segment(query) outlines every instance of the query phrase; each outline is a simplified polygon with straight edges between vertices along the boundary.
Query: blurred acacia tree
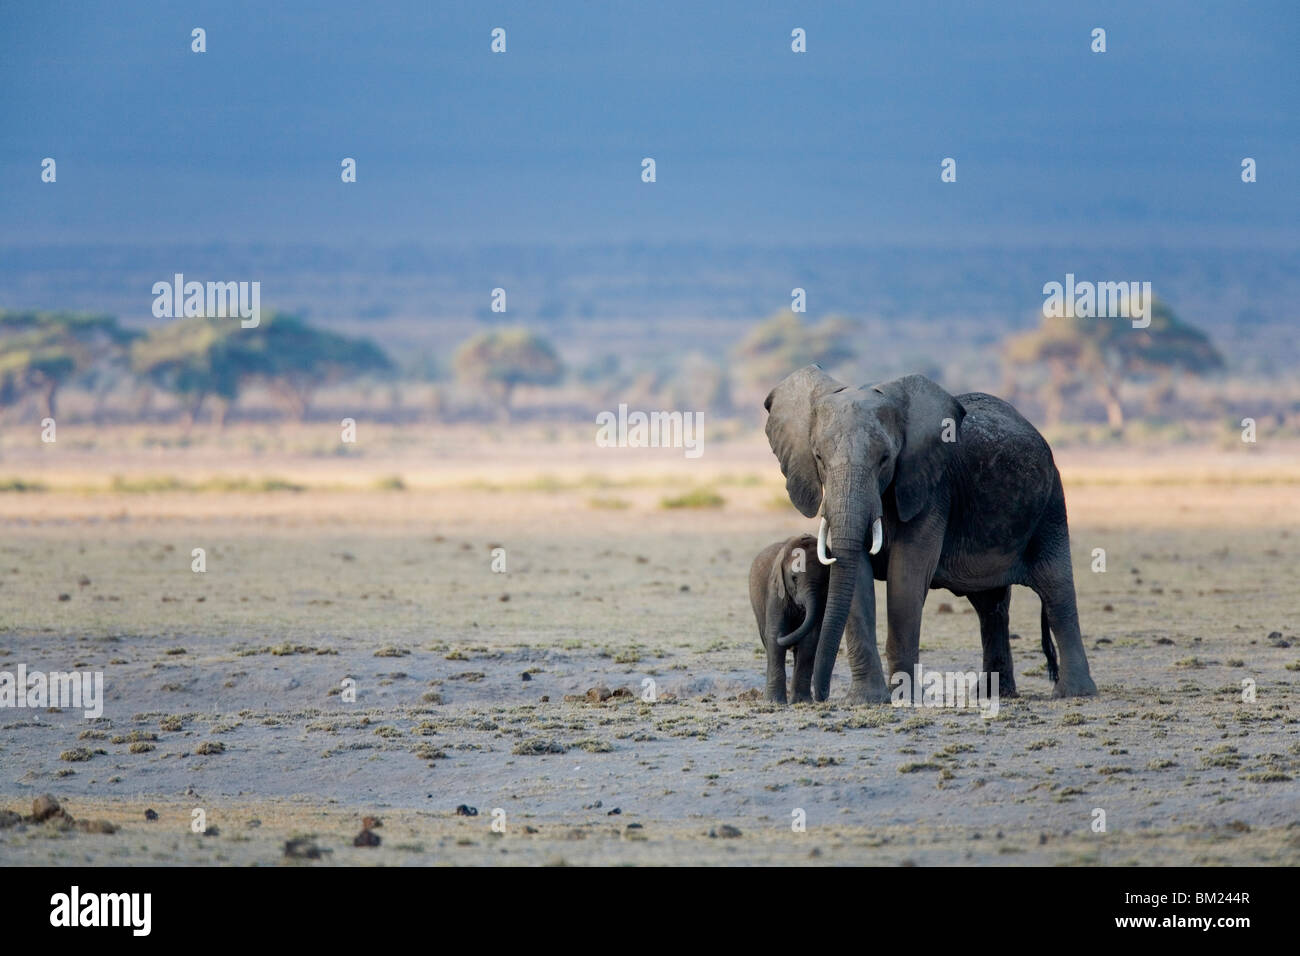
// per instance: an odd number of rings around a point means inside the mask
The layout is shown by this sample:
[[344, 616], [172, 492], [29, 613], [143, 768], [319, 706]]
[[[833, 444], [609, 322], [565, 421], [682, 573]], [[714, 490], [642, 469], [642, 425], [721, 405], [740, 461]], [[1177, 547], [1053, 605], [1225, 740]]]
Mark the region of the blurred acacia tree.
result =
[[1038, 329], [1009, 337], [1004, 343], [1003, 354], [1008, 371], [1029, 366], [1045, 366], [1048, 372], [1045, 401], [1047, 424], [1058, 423], [1068, 396], [1083, 385], [1092, 385], [1105, 405], [1109, 426], [1118, 434], [1125, 426], [1125, 411], [1120, 398], [1120, 387], [1128, 381], [1159, 379], [1162, 393], [1171, 393], [1173, 376], [1180, 373], [1202, 376], [1225, 368], [1222, 355], [1202, 331], [1180, 319], [1167, 304], [1157, 298], [1151, 305], [1150, 324], [1145, 328], [1134, 328], [1128, 319], [1063, 317], [1044, 319]]
[[259, 347], [252, 329], [243, 329], [238, 321], [193, 317], [175, 320], [154, 329], [133, 345], [131, 357], [133, 371], [159, 389], [176, 395], [182, 403], [187, 428], [193, 425], [206, 401], [211, 397], [215, 404], [214, 418], [219, 426], [223, 425], [227, 408], [237, 399], [242, 386], [254, 374], [268, 374], [271, 368], [266, 352]]
[[256, 327], [245, 329], [236, 321], [199, 317], [176, 320], [155, 329], [134, 345], [131, 356], [133, 371], [157, 387], [178, 396], [184, 405], [187, 426], [193, 424], [207, 400], [215, 402], [214, 418], [219, 426], [245, 386], [256, 381], [264, 384], [293, 418], [304, 419], [314, 390], [371, 372], [386, 371], [393, 367], [384, 352], [371, 342], [311, 327], [296, 316], [280, 313], [265, 314]]
[[464, 342], [456, 352], [453, 364], [457, 378], [467, 384], [484, 386], [495, 392], [503, 418], [509, 421], [515, 389], [521, 385], [555, 385], [562, 379], [563, 365], [554, 347], [546, 340], [521, 327], [481, 333]]
[[370, 340], [350, 337], [310, 326], [297, 316], [279, 313], [264, 317], [256, 328], [242, 331], [253, 334], [252, 346], [264, 351], [261, 371], [254, 371], [252, 376], [262, 379], [291, 417], [298, 421], [305, 419], [313, 394], [317, 389], [360, 377], [367, 374], [391, 371], [393, 366], [387, 355]]
[[825, 368], [854, 359], [856, 353], [849, 343], [852, 327], [849, 321], [840, 317], [829, 317], [815, 325], [803, 323], [799, 315], [788, 309], [783, 309], [760, 323], [735, 347], [732, 354], [740, 369], [741, 377], [749, 383], [770, 388], [793, 371], [814, 362]]
[[715, 419], [729, 415], [734, 411], [729, 374], [727, 368], [698, 352], [690, 352], [679, 361], [677, 371], [671, 382], [671, 403], [674, 408], [700, 410], [707, 410]]
[[57, 391], [75, 378], [106, 370], [124, 363], [127, 347], [136, 334], [119, 326], [115, 317], [99, 314], [28, 311], [2, 311], [0, 315], [0, 406], [12, 406], [32, 394], [38, 394], [44, 416], [53, 417], [57, 413]]

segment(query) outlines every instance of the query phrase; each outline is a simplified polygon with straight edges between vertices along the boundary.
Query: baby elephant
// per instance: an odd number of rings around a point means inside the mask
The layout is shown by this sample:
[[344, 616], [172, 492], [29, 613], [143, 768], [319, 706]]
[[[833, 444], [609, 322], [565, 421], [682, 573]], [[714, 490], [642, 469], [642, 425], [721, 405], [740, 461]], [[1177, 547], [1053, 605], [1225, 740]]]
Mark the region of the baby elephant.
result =
[[782, 703], [787, 702], [785, 658], [787, 648], [794, 646], [793, 698], [796, 703], [812, 701], [811, 681], [829, 581], [829, 568], [816, 559], [817, 539], [809, 534], [769, 545], [757, 555], [751, 567], [749, 583], [750, 596], [761, 640], [767, 652], [767, 672], [766, 699]]

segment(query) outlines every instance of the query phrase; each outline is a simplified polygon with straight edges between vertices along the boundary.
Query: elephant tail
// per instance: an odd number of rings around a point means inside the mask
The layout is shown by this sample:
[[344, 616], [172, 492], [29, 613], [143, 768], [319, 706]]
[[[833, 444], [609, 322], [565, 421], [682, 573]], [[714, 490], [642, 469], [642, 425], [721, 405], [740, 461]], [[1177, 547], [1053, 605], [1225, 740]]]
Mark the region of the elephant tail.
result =
[[1044, 603], [1041, 612], [1042, 647], [1046, 658], [1047, 668], [1050, 680], [1054, 683], [1058, 680], [1059, 672], [1058, 660], [1056, 652], [1051, 636], [1046, 608]]

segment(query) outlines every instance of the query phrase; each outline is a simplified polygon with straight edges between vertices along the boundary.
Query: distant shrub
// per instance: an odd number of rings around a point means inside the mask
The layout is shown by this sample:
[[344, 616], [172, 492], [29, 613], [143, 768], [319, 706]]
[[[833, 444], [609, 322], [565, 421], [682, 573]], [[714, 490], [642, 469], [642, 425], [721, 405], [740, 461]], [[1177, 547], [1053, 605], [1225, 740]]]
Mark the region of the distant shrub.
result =
[[9, 479], [0, 480], [0, 493], [9, 492], [19, 493], [36, 492], [42, 492], [48, 490], [46, 485], [42, 482], [36, 481], [30, 481], [19, 478], [11, 478]]
[[148, 494], [170, 492], [256, 493], [285, 491], [300, 492], [305, 490], [305, 486], [277, 477], [250, 478], [218, 476], [199, 482], [186, 482], [174, 476], [147, 476], [128, 478], [115, 475], [110, 484], [110, 490], [115, 493], [126, 494]]
[[194, 489], [201, 492], [213, 491], [218, 492], [274, 492], [283, 491], [300, 492], [305, 490], [305, 486], [278, 477], [267, 477], [256, 479], [240, 477], [214, 477], [198, 484]]
[[129, 479], [119, 475], [113, 477], [109, 489], [115, 493], [132, 494], [144, 494], [185, 490], [185, 484], [173, 476], [152, 476]]
[[708, 489], [694, 489], [679, 496], [666, 498], [661, 501], [662, 508], [671, 509], [679, 509], [690, 508], [694, 509], [711, 508], [721, 508], [725, 503], [725, 499], [715, 491]]

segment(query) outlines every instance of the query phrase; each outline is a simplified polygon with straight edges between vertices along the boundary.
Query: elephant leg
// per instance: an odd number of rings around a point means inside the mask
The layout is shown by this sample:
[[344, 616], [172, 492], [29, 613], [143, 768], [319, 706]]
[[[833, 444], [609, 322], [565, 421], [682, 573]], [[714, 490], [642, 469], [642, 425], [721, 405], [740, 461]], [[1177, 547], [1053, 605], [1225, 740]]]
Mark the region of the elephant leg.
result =
[[776, 638], [780, 631], [763, 636], [767, 654], [767, 670], [765, 698], [769, 701], [785, 704], [787, 700], [786, 671], [785, 662], [787, 648], [778, 645]]
[[811, 688], [818, 634], [814, 631], [797, 644], [794, 649], [794, 665], [791, 686], [792, 701], [796, 703], [809, 702], [813, 700]]
[[777, 638], [788, 631], [790, 613], [785, 600], [773, 587], [765, 594], [764, 611], [760, 634], [767, 658], [767, 667], [765, 700], [783, 704], [787, 702], [787, 694], [785, 660], [787, 648], [779, 646]]
[[888, 628], [886, 648], [891, 686], [901, 681], [901, 675], [906, 675], [906, 686], [911, 686], [916, 702], [921, 699], [920, 688], [915, 685], [915, 667], [919, 660], [919, 651], [922, 611], [937, 564], [940, 543], [929, 545], [896, 543], [890, 552], [887, 579], [887, 616]]
[[875, 583], [870, 560], [863, 559], [859, 563], [856, 583], [845, 630], [846, 649], [850, 665], [851, 683], [848, 697], [849, 703], [883, 703], [890, 699], [889, 689], [882, 667], [876, 639], [876, 616]]
[[787, 703], [785, 660], [786, 648], [778, 647], [774, 638], [770, 641], [767, 651], [767, 682], [765, 698], [770, 702]]
[[1009, 633], [1009, 607], [1011, 592], [1010, 586], [972, 593], [967, 596], [979, 616], [981, 638], [983, 649], [983, 672], [989, 675], [998, 674], [998, 696], [1007, 697], [1017, 696]]
[[1094, 695], [1097, 689], [1091, 677], [1080, 630], [1072, 571], [1068, 548], [1068, 536], [1065, 543], [1043, 555], [1031, 570], [1031, 585], [1042, 601], [1051, 632], [1055, 635], [1059, 656], [1059, 677], [1053, 689], [1053, 698]]

